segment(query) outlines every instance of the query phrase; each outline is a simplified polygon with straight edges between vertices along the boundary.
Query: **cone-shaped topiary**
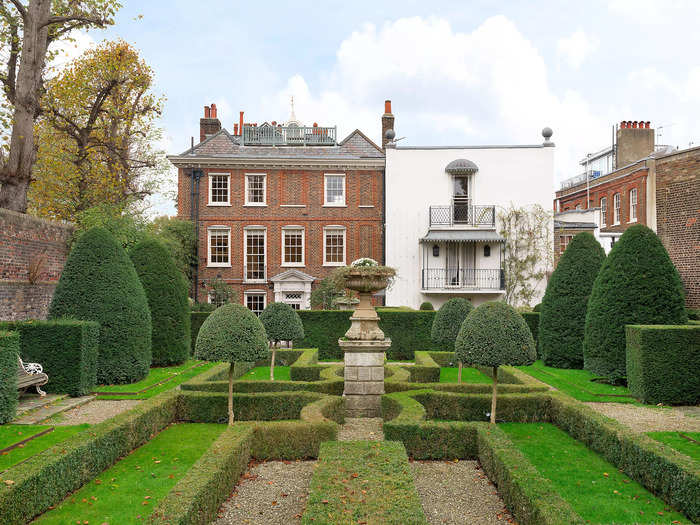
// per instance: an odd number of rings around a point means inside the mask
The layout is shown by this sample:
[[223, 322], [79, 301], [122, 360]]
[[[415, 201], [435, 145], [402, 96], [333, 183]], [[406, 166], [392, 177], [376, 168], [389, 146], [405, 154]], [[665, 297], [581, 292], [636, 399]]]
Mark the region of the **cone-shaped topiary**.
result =
[[534, 340], [527, 324], [521, 315], [511, 306], [503, 302], [486, 302], [474, 309], [462, 323], [455, 345], [456, 358], [463, 362], [492, 367], [493, 373], [492, 406], [490, 419], [493, 424], [496, 420], [496, 398], [498, 367], [502, 365], [528, 365], [535, 361], [536, 355]]
[[575, 236], [568, 245], [549, 281], [543, 300], [540, 313], [538, 342], [540, 354], [546, 365], [559, 368], [583, 368], [583, 345], [585, 322], [588, 300], [596, 277], [605, 258], [604, 250], [592, 234], [584, 232]]
[[105, 229], [95, 227], [89, 230], [80, 237], [71, 251], [64, 267], [49, 309], [49, 319], [70, 318], [80, 320], [95, 321], [100, 324], [99, 345], [97, 367], [97, 383], [104, 384], [131, 383], [146, 378], [151, 362], [151, 317], [145, 292], [130, 259], [120, 244]]
[[188, 300], [188, 284], [184, 275], [177, 266], [164, 244], [157, 239], [149, 238], [137, 243], [129, 253], [147, 297], [152, 319], [152, 366], [169, 366], [184, 363], [190, 354], [190, 316]]
[[254, 313], [244, 306], [233, 303], [228, 303], [216, 309], [213, 313], [209, 315], [200, 328], [195, 347], [195, 358], [210, 361], [222, 361], [230, 363], [228, 378], [229, 382], [228, 401], [229, 425], [233, 424], [232, 390], [234, 365], [237, 362], [254, 362], [265, 358], [268, 354], [268, 343], [264, 327]]
[[[473, 309], [472, 305], [466, 298], [453, 298], [444, 303], [435, 314], [431, 331], [431, 339], [441, 350], [450, 352], [454, 351], [456, 339], [463, 321]], [[463, 361], [458, 359], [458, 383], [461, 383]]]
[[588, 304], [585, 326], [584, 347], [584, 368], [616, 382], [626, 376], [626, 354], [625, 325], [631, 324], [648, 325], [678, 325], [687, 323], [687, 315], [684, 305], [684, 293], [679, 275], [661, 242], [652, 230], [642, 225], [636, 225], [627, 229], [612, 249], [596, 277]]
[[261, 314], [259, 318], [265, 329], [267, 335], [267, 339], [272, 343], [272, 352], [270, 370], [270, 380], [274, 381], [274, 368], [277, 345], [282, 341], [289, 341], [303, 339], [304, 335], [304, 331], [302, 322], [296, 311], [287, 304], [279, 302], [275, 302], [268, 305]]

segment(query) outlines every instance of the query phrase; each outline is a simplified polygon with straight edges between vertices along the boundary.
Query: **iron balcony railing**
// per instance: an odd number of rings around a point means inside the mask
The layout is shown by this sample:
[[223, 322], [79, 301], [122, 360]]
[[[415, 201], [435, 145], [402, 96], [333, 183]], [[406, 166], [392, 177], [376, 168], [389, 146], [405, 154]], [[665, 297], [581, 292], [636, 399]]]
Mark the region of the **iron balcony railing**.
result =
[[505, 277], [503, 269], [463, 269], [465, 268], [451, 269], [440, 268], [436, 269], [422, 269], [422, 290], [452, 289], [477, 290], [492, 290], [496, 291], [505, 289]]
[[243, 145], [282, 146], [332, 146], [336, 144], [337, 131], [336, 127], [310, 127], [290, 126], [286, 127], [278, 126], [260, 126], [243, 126], [241, 141]]
[[258, 263], [253, 263], [249, 264], [244, 264], [244, 282], [267, 282], [267, 270], [266, 265]]
[[430, 206], [430, 227], [439, 226], [445, 226], [462, 225], [478, 227], [495, 227], [495, 206], [491, 205], [474, 205], [467, 203], [442, 206]]

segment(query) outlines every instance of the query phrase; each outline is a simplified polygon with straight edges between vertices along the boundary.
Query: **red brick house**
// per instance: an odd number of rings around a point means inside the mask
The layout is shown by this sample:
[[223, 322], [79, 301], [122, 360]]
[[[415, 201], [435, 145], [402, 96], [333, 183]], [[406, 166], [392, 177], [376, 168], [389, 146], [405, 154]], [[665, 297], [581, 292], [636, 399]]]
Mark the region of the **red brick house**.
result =
[[309, 309], [311, 290], [335, 268], [361, 257], [383, 260], [383, 199], [384, 151], [357, 129], [338, 142], [335, 127], [303, 126], [293, 114], [283, 126], [274, 121], [260, 125], [243, 122], [243, 111], [231, 134], [220, 126], [216, 106], [204, 107], [204, 118], [200, 119], [200, 142], [179, 155], [168, 156], [178, 170], [178, 217], [193, 220], [197, 228], [199, 261], [193, 293], [199, 302], [207, 302], [211, 280], [221, 278], [238, 292], [242, 303], [257, 313], [272, 301], [281, 301], [300, 309]]

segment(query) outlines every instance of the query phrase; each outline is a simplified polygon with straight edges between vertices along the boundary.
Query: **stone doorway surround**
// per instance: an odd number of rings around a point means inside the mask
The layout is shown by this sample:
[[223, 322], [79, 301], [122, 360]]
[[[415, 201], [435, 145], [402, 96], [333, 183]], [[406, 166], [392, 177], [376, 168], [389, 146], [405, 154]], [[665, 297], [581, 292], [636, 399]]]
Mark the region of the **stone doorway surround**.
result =
[[296, 269], [290, 269], [276, 275], [270, 279], [274, 286], [274, 301], [288, 303], [287, 298], [287, 294], [301, 294], [300, 300], [294, 300], [300, 305], [300, 309], [310, 309], [311, 285], [316, 278], [301, 271]]

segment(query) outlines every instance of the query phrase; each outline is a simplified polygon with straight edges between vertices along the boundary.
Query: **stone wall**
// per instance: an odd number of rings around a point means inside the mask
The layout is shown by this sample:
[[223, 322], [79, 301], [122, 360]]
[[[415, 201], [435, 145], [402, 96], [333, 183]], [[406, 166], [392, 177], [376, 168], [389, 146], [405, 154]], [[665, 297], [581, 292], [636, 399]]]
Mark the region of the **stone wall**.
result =
[[67, 257], [73, 232], [73, 225], [53, 222], [10, 211], [5, 209], [0, 209], [0, 320], [46, 319], [49, 304]]

